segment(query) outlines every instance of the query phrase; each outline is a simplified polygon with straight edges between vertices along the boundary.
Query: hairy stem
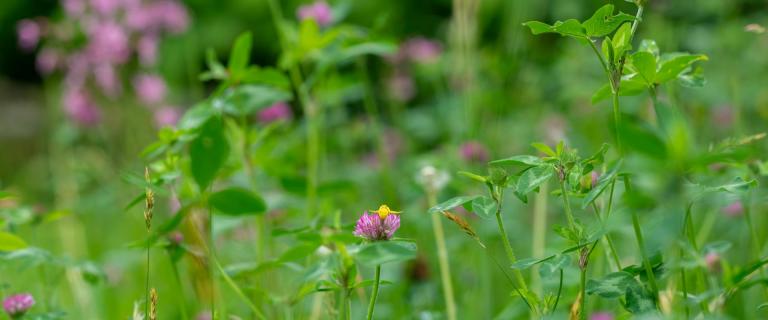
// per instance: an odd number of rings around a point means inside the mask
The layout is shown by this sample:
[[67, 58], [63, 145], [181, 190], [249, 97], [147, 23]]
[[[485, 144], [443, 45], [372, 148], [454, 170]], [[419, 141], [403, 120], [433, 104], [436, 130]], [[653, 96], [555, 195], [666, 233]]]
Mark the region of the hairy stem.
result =
[[380, 279], [381, 269], [381, 265], [377, 265], [375, 272], [374, 284], [367, 312], [366, 320], [371, 320], [373, 316], [374, 310], [375, 305], [378, 293]]

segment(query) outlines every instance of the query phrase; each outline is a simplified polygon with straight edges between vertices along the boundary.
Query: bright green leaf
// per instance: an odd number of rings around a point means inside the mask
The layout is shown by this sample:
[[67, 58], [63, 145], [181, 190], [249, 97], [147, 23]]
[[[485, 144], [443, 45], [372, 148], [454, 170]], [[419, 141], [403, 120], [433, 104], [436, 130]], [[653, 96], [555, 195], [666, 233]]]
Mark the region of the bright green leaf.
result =
[[415, 258], [417, 249], [415, 243], [402, 241], [378, 241], [374, 242], [368, 243], [362, 245], [355, 255], [355, 259], [361, 264], [369, 266], [374, 266], [387, 263], [407, 261]]
[[579, 21], [574, 19], [570, 19], [565, 21], [557, 21], [554, 25], [550, 25], [537, 21], [531, 21], [523, 23], [523, 25], [529, 27], [534, 35], [545, 33], [557, 33], [563, 36], [567, 36], [579, 39], [585, 39], [586, 35], [583, 27]]
[[610, 4], [607, 4], [600, 8], [588, 19], [584, 21], [583, 26], [586, 31], [586, 34], [590, 37], [601, 37], [609, 34], [618, 28], [622, 23], [635, 20], [633, 16], [620, 12], [613, 16], [614, 6]]
[[25, 241], [19, 237], [13, 234], [6, 232], [0, 231], [0, 251], [13, 251], [23, 249], [27, 247], [27, 245]]
[[535, 148], [541, 152], [551, 157], [556, 157], [557, 155], [554, 150], [553, 150], [547, 145], [543, 143], [536, 142], [531, 144], [531, 146]]
[[657, 72], [656, 67], [656, 61], [655, 57], [651, 53], [643, 51], [639, 51], [632, 54], [631, 59], [631, 63], [632, 65], [638, 73], [641, 79], [645, 82], [647, 86], [653, 86], [655, 81]]
[[655, 81], [655, 83], [660, 84], [676, 78], [688, 69], [694, 63], [698, 61], [704, 61], [708, 60], [707, 56], [703, 55], [678, 54], [670, 59], [663, 61], [658, 71]]
[[439, 213], [446, 211], [465, 204], [472, 201], [481, 196], [458, 196], [460, 197], [455, 197], [430, 208], [428, 211], [430, 214]]
[[543, 164], [543, 161], [538, 157], [530, 155], [518, 155], [507, 158], [492, 161], [488, 164], [493, 165], [512, 165], [533, 166], [537, 166]]
[[251, 32], [245, 32], [238, 36], [232, 49], [229, 60], [228, 68], [230, 72], [234, 74], [242, 72], [248, 66], [251, 51], [252, 43], [252, 36]]

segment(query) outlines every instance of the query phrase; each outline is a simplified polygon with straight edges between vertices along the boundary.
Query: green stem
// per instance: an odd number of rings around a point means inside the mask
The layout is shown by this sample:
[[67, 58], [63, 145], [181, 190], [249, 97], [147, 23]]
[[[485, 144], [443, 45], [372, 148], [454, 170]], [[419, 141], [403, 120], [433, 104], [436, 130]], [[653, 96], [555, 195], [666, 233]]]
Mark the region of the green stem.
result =
[[267, 319], [263, 314], [244, 293], [242, 290], [227, 273], [223, 268], [217, 259], [214, 260], [215, 265], [219, 272], [226, 282], [242, 301], [246, 303], [246, 304], [254, 314], [254, 315], [260, 319], [265, 320]]
[[[587, 39], [596, 56], [601, 64], [602, 67], [607, 77], [610, 81], [611, 77], [610, 70], [604, 58], [600, 53], [594, 42], [590, 39]], [[611, 89], [613, 89], [613, 86], [611, 81]]]
[[[215, 314], [216, 309], [215, 298], [217, 288], [216, 283], [215, 271], [213, 265], [216, 260], [215, 255], [215, 239], [213, 231], [214, 218], [212, 208], [206, 197], [206, 201], [208, 204], [209, 217], [208, 230], [209, 244], [208, 251], [209, 259], [208, 264], [209, 274], [211, 281], [211, 302], [210, 300], [211, 308], [211, 319], [216, 319]], [[209, 193], [212, 189], [212, 186], [209, 190]]]
[[665, 124], [663, 119], [658, 101], [657, 92], [655, 88], [656, 87], [652, 87], [650, 88], [649, 89], [649, 94], [651, 97], [657, 124], [660, 128], [664, 128]]
[[[604, 236], [609, 248], [612, 257], [616, 267], [618, 271], [622, 269], [619, 257], [612, 240], [607, 231]], [[596, 216], [602, 228], [605, 228], [605, 224], [603, 219], [601, 217], [597, 206], [593, 201], [592, 205]]]
[[[316, 207], [319, 161], [319, 132], [317, 115], [318, 113], [318, 107], [310, 98], [309, 92], [304, 83], [298, 64], [294, 63], [289, 69], [289, 75], [292, 83], [298, 94], [298, 99], [302, 106], [307, 122], [307, 131], [306, 135], [307, 141], [307, 201], [306, 212], [308, 217], [313, 218], [316, 212]], [[282, 13], [279, 5], [276, 0], [267, 0], [273, 17], [273, 23], [277, 31], [278, 39], [282, 49], [284, 50], [288, 47], [281, 23], [282, 23]]]
[[[503, 190], [500, 189], [494, 197], [496, 201], [497, 205], [496, 215], [497, 223], [503, 242], [505, 249], [510, 265], [515, 263], [517, 261], [512, 247], [506, 232], [501, 214], [501, 210], [503, 201]], [[523, 291], [527, 291], [528, 289], [527, 285], [523, 276], [519, 269], [514, 269], [514, 273], [518, 283], [518, 285]]]
[[[646, 252], [646, 248], [640, 225], [638, 213], [634, 208], [631, 212], [633, 227], [636, 239], [641, 255], [647, 276], [657, 304], [659, 300], [659, 291], [658, 287], [651, 263]], [[625, 189], [627, 193], [631, 192], [631, 186], [629, 176], [624, 176]]]
[[[451, 278], [450, 264], [448, 258], [448, 253], [446, 245], [444, 231], [441, 218], [436, 214], [431, 214], [433, 229], [438, 251], [438, 261], [440, 270], [446, 308], [447, 318], [450, 320], [456, 320], [456, 309], [455, 300]], [[435, 190], [427, 190], [428, 203], [430, 207], [437, 205]]]
[[622, 156], [623, 154], [622, 144], [620, 134], [620, 129], [619, 129], [621, 118], [619, 102], [619, 94], [618, 92], [619, 88], [616, 88], [614, 93], [612, 94], [614, 123], [615, 136], [616, 136], [617, 149]]
[[149, 282], [150, 284], [150, 250], [151, 242], [149, 241], [147, 242], [146, 255], [146, 269], [145, 292], [146, 296], [145, 307], [145, 317], [149, 317], [150, 295]]
[[[680, 274], [681, 278], [681, 282], [683, 294], [683, 303], [685, 311], [686, 319], [690, 319], [690, 308], [688, 305], [688, 291], [686, 277], [685, 268], [681, 268]], [[681, 249], [680, 255], [682, 260], [684, 254], [683, 249]]]
[[564, 208], [569, 225], [569, 228], [573, 230], [573, 228], [574, 230], [576, 225], [575, 220], [572, 213], [568, 193], [565, 186], [565, 181], [563, 180], [564, 181], [560, 181], [561, 191], [563, 199], [564, 204]]
[[[540, 190], [536, 197], [533, 210], [533, 230], [532, 253], [533, 257], [540, 257], [545, 256], [547, 223], [548, 187], [548, 183], [545, 183], [540, 186]], [[541, 282], [541, 277], [539, 271], [539, 265], [534, 265], [531, 271], [532, 288], [538, 292], [543, 293], [543, 288]]]
[[581, 267], [580, 274], [580, 303], [579, 318], [582, 319], [586, 319], [586, 276], [587, 270], [586, 266], [582, 268]]
[[191, 319], [189, 318], [183, 291], [183, 286], [177, 264], [173, 259], [173, 258], [169, 253], [169, 260], [170, 260], [175, 282], [176, 282], [179, 302], [180, 306], [181, 314], [183, 319]]
[[373, 316], [374, 309], [378, 293], [380, 278], [381, 269], [381, 265], [377, 265], [376, 268], [375, 272], [374, 285], [367, 312], [367, 316], [366, 318], [367, 320], [371, 320]]

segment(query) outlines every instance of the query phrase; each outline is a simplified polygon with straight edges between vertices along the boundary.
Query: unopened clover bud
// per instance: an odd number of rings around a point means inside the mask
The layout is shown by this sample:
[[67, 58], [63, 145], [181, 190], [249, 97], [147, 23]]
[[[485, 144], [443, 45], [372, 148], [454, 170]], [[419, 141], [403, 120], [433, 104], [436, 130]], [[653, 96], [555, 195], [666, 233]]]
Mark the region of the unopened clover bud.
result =
[[715, 252], [709, 252], [704, 258], [707, 269], [711, 272], [716, 273], [720, 271], [721, 267], [721, 259], [719, 254]]
[[590, 190], [596, 186], [599, 179], [599, 174], [595, 171], [591, 171], [590, 173], [581, 177], [580, 182], [581, 186], [583, 190]]
[[505, 169], [496, 167], [491, 167], [489, 170], [489, 180], [491, 184], [498, 186], [505, 186], [509, 179], [509, 175], [507, 171]]

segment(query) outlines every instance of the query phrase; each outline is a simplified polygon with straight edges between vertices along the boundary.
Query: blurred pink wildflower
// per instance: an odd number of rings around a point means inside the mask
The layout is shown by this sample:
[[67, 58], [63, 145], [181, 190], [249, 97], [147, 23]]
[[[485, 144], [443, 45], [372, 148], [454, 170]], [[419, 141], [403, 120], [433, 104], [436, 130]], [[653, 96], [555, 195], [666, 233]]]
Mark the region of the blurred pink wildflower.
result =
[[463, 160], [469, 162], [487, 162], [490, 157], [489, 153], [485, 146], [481, 143], [477, 141], [468, 141], [460, 146], [460, 155]]
[[294, 116], [290, 107], [287, 103], [283, 102], [277, 102], [270, 106], [259, 111], [257, 115], [259, 122], [266, 124], [271, 123], [276, 121], [289, 120]]
[[298, 8], [297, 13], [299, 20], [303, 21], [309, 19], [313, 20], [320, 26], [329, 26], [332, 22], [332, 14], [330, 6], [324, 1], [317, 1], [313, 3], [301, 6]]
[[32, 295], [27, 293], [22, 293], [9, 296], [3, 300], [3, 308], [6, 313], [12, 318], [16, 318], [22, 315], [28, 311], [36, 303]]

